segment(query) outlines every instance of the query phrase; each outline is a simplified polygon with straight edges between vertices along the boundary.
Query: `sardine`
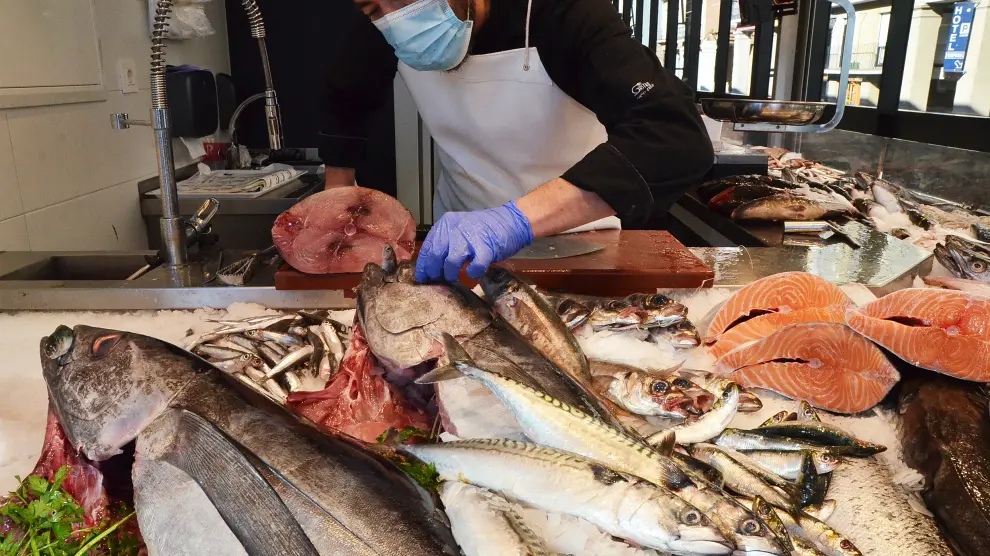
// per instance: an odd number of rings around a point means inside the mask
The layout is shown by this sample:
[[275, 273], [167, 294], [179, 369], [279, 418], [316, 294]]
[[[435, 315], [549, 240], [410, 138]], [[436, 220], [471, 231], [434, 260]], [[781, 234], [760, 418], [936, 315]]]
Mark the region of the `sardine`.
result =
[[[804, 400], [802, 400], [799, 405], [799, 410], [800, 420], [809, 421], [822, 421], [816, 409], [811, 404]], [[795, 419], [787, 419], [791, 421]]]
[[[744, 450], [740, 452], [765, 469], [786, 479], [796, 481], [798, 477], [804, 452], [796, 451], [756, 450]], [[831, 453], [823, 451], [812, 451], [811, 453], [818, 472], [822, 474], [832, 472], [841, 462], [839, 457]]]
[[506, 499], [488, 491], [459, 481], [444, 481], [439, 490], [455, 538], [466, 556], [557, 556], [511, 506]]
[[850, 540], [828, 525], [801, 512], [791, 513], [784, 510], [775, 511], [793, 538], [799, 538], [814, 544], [815, 548], [828, 556], [862, 556], [862, 554]]
[[266, 373], [266, 378], [273, 378], [301, 363], [308, 360], [314, 350], [313, 346], [306, 346], [287, 355]]
[[710, 444], [700, 443], [691, 446], [691, 452], [692, 456], [712, 466], [722, 474], [726, 487], [742, 495], [750, 497], [760, 496], [775, 506], [791, 509], [796, 505], [792, 493], [785, 492], [768, 483], [748, 466], [739, 462], [726, 449]]
[[[312, 429], [287, 416], [284, 410], [253, 394], [199, 358], [151, 337], [125, 332], [76, 325], [70, 361], [41, 357], [53, 409], [74, 448], [91, 460], [101, 461], [120, 453], [123, 446], [137, 438], [137, 456], [154, 461], [167, 461], [195, 478], [249, 554], [314, 554], [313, 545], [305, 538], [329, 538], [334, 540], [335, 554], [407, 554], [421, 556], [459, 553], [440, 509], [431, 496], [388, 461], [344, 439], [314, 434]], [[273, 487], [244, 456], [245, 451], [265, 464], [303, 496], [287, 500], [272, 494]], [[298, 535], [301, 525], [292, 517], [302, 510], [323, 516], [301, 539]], [[138, 520], [167, 518], [139, 510]], [[296, 511], [287, 516], [285, 504], [292, 504]]]
[[762, 497], [757, 495], [752, 498], [752, 511], [776, 536], [778, 540], [790, 554], [794, 554], [795, 548], [792, 540], [783, 523], [777, 515], [772, 507]]
[[884, 446], [860, 440], [838, 427], [818, 421], [788, 421], [758, 429], [760, 434], [778, 436], [815, 442], [823, 445], [843, 448], [842, 453], [857, 457], [864, 457], [876, 454], [887, 450]]
[[546, 511], [571, 515], [588, 520], [612, 535], [663, 551], [709, 554], [729, 554], [733, 549], [709, 519], [700, 511], [665, 489], [625, 476], [580, 457], [533, 444], [501, 439], [480, 439], [475, 440], [399, 446], [399, 450], [435, 467], [443, 480], [462, 481], [500, 493]]
[[[674, 432], [676, 438], [679, 443], [688, 444], [707, 441], [717, 436], [725, 429], [735, 416], [738, 409], [740, 392], [741, 388], [736, 384], [727, 380], [723, 380], [718, 397], [711, 410], [696, 418], [669, 428], [668, 430]], [[647, 442], [652, 444], [658, 441], [663, 433], [663, 431], [647, 438]]]
[[760, 428], [772, 425], [781, 422], [788, 420], [788, 418], [792, 413], [788, 411], [784, 410], [775, 414], [768, 418], [760, 424], [757, 428]]
[[845, 447], [828, 446], [786, 437], [761, 434], [761, 429], [756, 429], [749, 431], [731, 428], [727, 428], [712, 441], [717, 445], [732, 448], [739, 451], [754, 450], [800, 451], [808, 450], [813, 451], [824, 451], [839, 455], [843, 455]]

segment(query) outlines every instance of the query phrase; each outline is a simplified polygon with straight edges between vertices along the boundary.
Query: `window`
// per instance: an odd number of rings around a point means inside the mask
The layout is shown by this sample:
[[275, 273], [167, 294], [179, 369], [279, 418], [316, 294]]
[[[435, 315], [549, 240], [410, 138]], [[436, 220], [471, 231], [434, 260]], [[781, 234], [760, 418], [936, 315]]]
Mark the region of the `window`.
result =
[[876, 49], [876, 60], [875, 65], [878, 67], [882, 67], [883, 63], [888, 34], [890, 15], [888, 12], [880, 15], [880, 24]]

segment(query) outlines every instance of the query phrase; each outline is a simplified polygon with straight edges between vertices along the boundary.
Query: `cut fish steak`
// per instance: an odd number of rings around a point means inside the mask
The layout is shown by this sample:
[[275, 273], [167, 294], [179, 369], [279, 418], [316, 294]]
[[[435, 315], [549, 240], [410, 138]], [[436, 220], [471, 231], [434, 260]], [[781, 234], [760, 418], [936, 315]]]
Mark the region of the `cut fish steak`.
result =
[[854, 329], [913, 365], [963, 379], [984, 382], [990, 381], [990, 299], [964, 292], [923, 288], [898, 290], [859, 309], [852, 308], [847, 311], [847, 323]]
[[393, 197], [375, 190], [359, 187], [341, 187], [318, 193], [302, 201], [280, 215], [273, 224], [272, 233], [274, 243], [282, 257], [293, 267], [301, 272], [313, 274], [361, 272], [367, 262], [380, 261], [384, 245], [391, 245], [399, 261], [410, 260], [414, 249], [415, 223], [410, 213]]
[[764, 313], [784, 312], [813, 307], [823, 308], [838, 305], [842, 306], [851, 304], [849, 297], [838, 287], [815, 275], [803, 272], [784, 272], [760, 279], [739, 290], [705, 318], [707, 326], [700, 327], [708, 344], [718, 340], [721, 334], [749, 319]]
[[845, 306], [823, 308], [813, 307], [786, 312], [765, 314], [746, 321], [724, 333], [715, 344], [709, 346], [709, 352], [717, 359], [739, 346], [757, 340], [761, 339], [786, 326], [804, 322], [837, 322], [841, 323], [845, 321]]
[[765, 388], [795, 399], [805, 400], [817, 407], [841, 413], [856, 413], [871, 408], [885, 396], [900, 378], [898, 372], [877, 347], [844, 324], [838, 323], [801, 323], [787, 326], [761, 340], [740, 347], [728, 353], [718, 361], [715, 371], [744, 386]]

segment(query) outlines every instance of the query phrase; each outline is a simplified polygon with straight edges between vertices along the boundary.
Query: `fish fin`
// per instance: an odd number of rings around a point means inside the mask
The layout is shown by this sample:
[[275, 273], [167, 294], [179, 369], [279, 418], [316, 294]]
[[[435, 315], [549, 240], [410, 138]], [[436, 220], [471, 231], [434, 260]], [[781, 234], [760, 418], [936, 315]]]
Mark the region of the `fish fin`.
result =
[[186, 410], [172, 409], [165, 412], [142, 433], [140, 441], [148, 447], [148, 457], [171, 464], [191, 477], [205, 493], [235, 536], [249, 554], [266, 555], [279, 555], [318, 556], [318, 552], [282, 500], [243, 454], [234, 442], [203, 417]]
[[652, 435], [649, 439], [655, 450], [658, 453], [665, 456], [670, 456], [674, 449], [676, 442], [674, 430], [664, 430]]
[[433, 384], [466, 376], [454, 365], [447, 365], [435, 369], [424, 374], [415, 380], [415, 383], [420, 384]]
[[466, 363], [474, 366], [474, 362], [470, 356], [460, 343], [452, 336], [446, 332], [442, 334], [442, 339], [446, 356], [451, 363]]

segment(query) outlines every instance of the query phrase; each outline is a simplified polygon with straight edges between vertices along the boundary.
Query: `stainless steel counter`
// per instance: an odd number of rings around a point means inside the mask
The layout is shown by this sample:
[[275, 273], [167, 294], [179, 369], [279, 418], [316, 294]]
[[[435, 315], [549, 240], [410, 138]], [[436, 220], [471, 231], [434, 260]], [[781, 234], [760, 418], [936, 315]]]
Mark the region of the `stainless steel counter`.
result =
[[[203, 268], [194, 264], [185, 276], [172, 276], [163, 268], [159, 268], [134, 281], [123, 281], [150, 252], [104, 253], [0, 252], [0, 310], [126, 310], [224, 308], [235, 302], [256, 303], [272, 308], [352, 308], [355, 300], [343, 291], [278, 291], [273, 288], [273, 269], [261, 269], [248, 287], [228, 287], [216, 280], [198, 288], [188, 284], [202, 282]], [[716, 272], [716, 285], [745, 285], [756, 279], [780, 272], [800, 270], [812, 272], [836, 283], [862, 283], [879, 295], [910, 285], [915, 275], [930, 272], [932, 255], [897, 240], [887, 243], [866, 244], [860, 249], [852, 249], [843, 244], [814, 247], [773, 247], [755, 248], [733, 247], [691, 248], [693, 252]]]

